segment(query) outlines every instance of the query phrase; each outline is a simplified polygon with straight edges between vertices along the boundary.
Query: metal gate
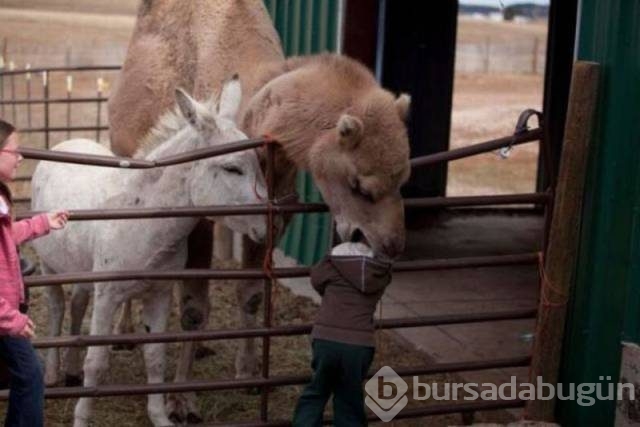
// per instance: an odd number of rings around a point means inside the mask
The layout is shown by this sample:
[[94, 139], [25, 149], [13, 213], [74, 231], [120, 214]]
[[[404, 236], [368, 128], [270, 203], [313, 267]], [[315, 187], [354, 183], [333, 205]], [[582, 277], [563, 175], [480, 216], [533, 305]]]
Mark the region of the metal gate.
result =
[[[270, 341], [272, 337], [309, 334], [312, 325], [274, 325], [272, 317], [272, 288], [276, 279], [308, 276], [308, 267], [284, 268], [270, 268], [260, 269], [145, 271], [124, 271], [64, 274], [26, 278], [26, 286], [33, 287], [58, 284], [139, 279], [168, 280], [191, 278], [224, 279], [264, 279], [265, 307], [262, 327], [247, 329], [222, 329], [202, 331], [43, 338], [33, 341], [37, 348], [103, 345], [133, 343], [221, 340], [255, 337], [262, 337], [262, 371], [260, 377], [239, 380], [195, 381], [176, 383], [125, 385], [104, 385], [93, 387], [49, 388], [44, 392], [47, 399], [63, 398], [117, 396], [190, 391], [214, 391], [257, 387], [261, 389], [260, 419], [243, 421], [242, 425], [269, 426], [289, 425], [287, 421], [269, 419], [269, 396], [271, 387], [308, 383], [309, 376], [270, 375]], [[172, 165], [242, 150], [263, 147], [267, 152], [267, 179], [269, 198], [264, 204], [241, 206], [205, 206], [197, 208], [84, 210], [71, 211], [70, 221], [112, 219], [220, 215], [267, 215], [270, 227], [267, 242], [269, 250], [275, 247], [273, 221], [275, 215], [298, 212], [327, 212], [324, 204], [279, 203], [272, 198], [274, 141], [255, 139], [217, 146], [204, 152], [182, 154], [153, 161], [138, 160], [52, 152], [35, 148], [20, 148], [25, 158], [114, 167], [122, 167], [124, 159], [128, 168], [152, 168]], [[106, 98], [101, 92], [94, 97], [72, 98], [55, 98], [50, 96], [51, 76], [57, 73], [113, 72], [118, 67], [74, 67], [0, 72], [1, 87], [0, 114], [23, 114], [18, 109], [39, 106], [45, 122], [42, 126], [28, 126], [21, 132], [42, 135], [45, 149], [49, 147], [53, 133], [97, 132], [98, 138], [107, 128], [98, 116], [96, 123], [89, 126], [50, 126], [50, 107], [55, 104], [94, 103], [99, 115]], [[549, 212], [553, 192], [548, 192], [512, 195], [405, 199], [406, 209], [428, 209], [467, 206], [495, 206], [521, 204], [542, 206]], [[492, 312], [387, 319], [376, 322], [377, 329], [386, 329], [458, 324], [515, 319], [536, 318], [537, 308], [526, 309]], [[458, 149], [412, 159], [412, 167], [417, 168], [458, 159], [541, 139], [542, 128], [527, 129], [527, 119], [531, 112], [526, 112], [513, 135]], [[519, 253], [518, 254], [397, 262], [393, 271], [440, 270], [539, 263], [540, 253]], [[400, 376], [426, 375], [440, 373], [527, 366], [531, 357], [512, 358], [408, 367], [396, 370]], [[525, 406], [522, 400], [497, 400], [435, 405], [403, 410], [396, 418], [419, 417], [449, 413], [463, 413]], [[18, 85], [18, 79], [25, 79], [28, 73], [42, 76], [42, 95], [22, 99], [6, 98], [6, 86]], [[0, 399], [7, 399], [7, 392], [1, 392]], [[26, 212], [17, 216], [22, 218], [33, 214]], [[550, 215], [545, 215], [547, 231]], [[542, 146], [543, 152], [548, 153], [547, 147]], [[269, 258], [265, 265], [273, 265]]]

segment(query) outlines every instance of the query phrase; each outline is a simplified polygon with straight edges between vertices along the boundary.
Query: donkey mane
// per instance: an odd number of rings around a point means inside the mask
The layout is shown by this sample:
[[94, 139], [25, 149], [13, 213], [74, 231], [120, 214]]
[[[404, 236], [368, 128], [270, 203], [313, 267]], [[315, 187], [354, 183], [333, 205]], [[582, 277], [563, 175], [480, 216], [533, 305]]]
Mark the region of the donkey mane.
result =
[[[154, 150], [167, 141], [172, 138], [183, 129], [187, 126], [190, 126], [179, 107], [177, 105], [163, 114], [156, 123], [141, 140], [140, 145], [132, 157], [138, 159], [142, 159], [149, 155]], [[208, 111], [213, 111], [215, 103], [213, 99], [203, 103]]]
[[190, 124], [176, 105], [173, 109], [168, 111], [161, 116], [154, 127], [152, 127], [142, 140], [139, 147], [132, 158], [140, 159], [144, 158], [148, 155], [155, 149], [173, 137], [186, 126]]

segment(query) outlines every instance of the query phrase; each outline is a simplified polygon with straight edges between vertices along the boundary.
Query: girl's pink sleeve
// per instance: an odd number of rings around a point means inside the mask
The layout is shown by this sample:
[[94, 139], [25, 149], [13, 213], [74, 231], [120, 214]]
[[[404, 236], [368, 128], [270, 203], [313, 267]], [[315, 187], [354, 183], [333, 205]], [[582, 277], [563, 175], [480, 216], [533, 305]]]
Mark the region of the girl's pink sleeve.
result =
[[5, 335], [16, 336], [23, 330], [29, 318], [11, 306], [5, 299], [0, 297], [0, 335]]
[[47, 213], [37, 215], [31, 218], [15, 222], [12, 225], [12, 234], [15, 244], [18, 245], [24, 242], [47, 234], [50, 230], [50, 229]]

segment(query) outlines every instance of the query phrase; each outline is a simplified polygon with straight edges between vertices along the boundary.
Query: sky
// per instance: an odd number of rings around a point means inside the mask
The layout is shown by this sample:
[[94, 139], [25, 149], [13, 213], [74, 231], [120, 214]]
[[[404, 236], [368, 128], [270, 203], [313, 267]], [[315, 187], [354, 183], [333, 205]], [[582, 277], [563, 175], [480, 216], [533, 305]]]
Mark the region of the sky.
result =
[[[501, 7], [501, 0], [459, 0], [460, 4], [471, 5], [477, 5], [488, 6]], [[543, 5], [549, 5], [549, 0], [503, 0], [502, 2], [504, 6], [507, 6], [516, 3], [533, 3]]]

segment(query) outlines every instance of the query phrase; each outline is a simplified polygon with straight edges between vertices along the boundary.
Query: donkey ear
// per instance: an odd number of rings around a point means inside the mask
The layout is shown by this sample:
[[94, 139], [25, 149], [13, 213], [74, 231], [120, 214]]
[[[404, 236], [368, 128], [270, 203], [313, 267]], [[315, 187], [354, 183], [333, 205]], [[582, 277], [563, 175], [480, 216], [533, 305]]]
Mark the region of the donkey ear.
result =
[[239, 109], [242, 97], [242, 90], [238, 75], [236, 73], [223, 87], [220, 95], [219, 108], [218, 106], [220, 116], [230, 120], [235, 121], [235, 119]]
[[408, 117], [410, 109], [411, 99], [410, 95], [403, 93], [395, 101], [395, 106], [398, 113], [402, 121], [406, 121]]
[[203, 127], [203, 115], [206, 111], [206, 108], [189, 95], [181, 88], [177, 88], [175, 92], [176, 102], [182, 114], [193, 127], [200, 129]]
[[359, 118], [344, 113], [338, 120], [337, 128], [341, 147], [348, 149], [353, 149], [357, 147], [362, 135], [364, 126], [362, 122]]

